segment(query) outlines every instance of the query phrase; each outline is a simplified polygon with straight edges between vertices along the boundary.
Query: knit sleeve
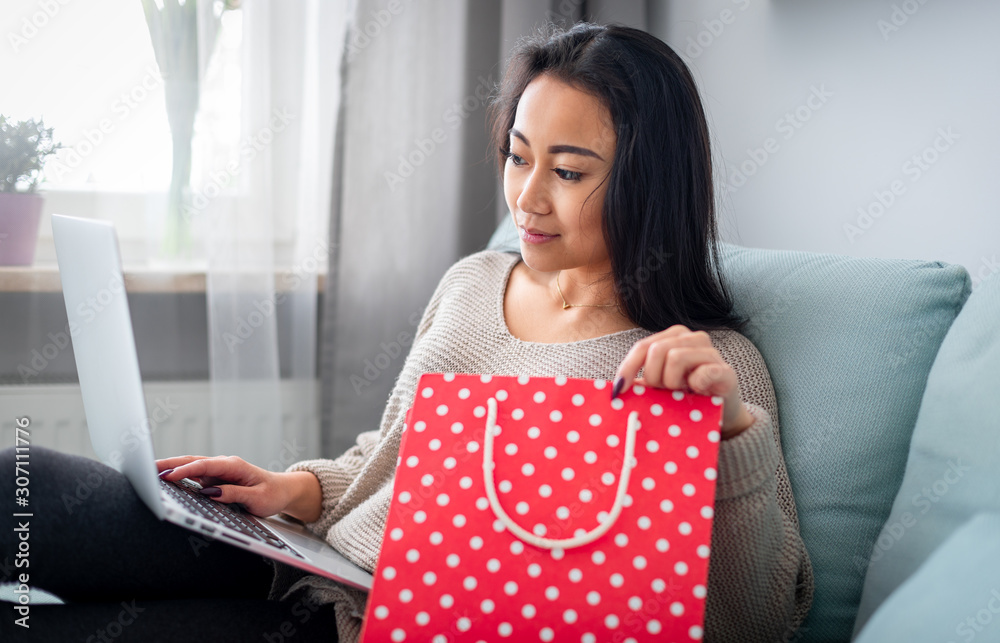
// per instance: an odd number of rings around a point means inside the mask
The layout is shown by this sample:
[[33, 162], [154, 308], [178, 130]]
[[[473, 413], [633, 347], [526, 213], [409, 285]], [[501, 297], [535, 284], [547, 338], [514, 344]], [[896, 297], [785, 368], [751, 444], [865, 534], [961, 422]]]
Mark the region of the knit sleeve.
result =
[[380, 439], [380, 432], [376, 430], [362, 433], [357, 437], [355, 445], [336, 459], [316, 459], [297, 462], [288, 467], [287, 472], [308, 471], [314, 474], [319, 481], [322, 493], [321, 514], [317, 521], [305, 524], [306, 528], [323, 538], [333, 523], [333, 512], [346, 491], [363, 469]]
[[794, 499], [781, 450], [776, 402], [772, 384], [762, 357], [747, 338], [733, 331], [711, 333], [713, 344], [738, 376], [742, 400], [754, 419], [752, 425], [736, 437], [720, 442], [716, 500], [706, 603], [705, 641], [788, 641], [805, 618], [812, 603], [813, 579], [811, 563], [800, 535]]
[[[314, 474], [320, 483], [322, 495], [320, 516], [315, 522], [305, 523], [306, 528], [321, 537], [325, 537], [330, 528], [335, 523], [336, 510], [341, 499], [362, 472], [389, 428], [389, 424], [383, 422], [383, 428], [358, 434], [355, 445], [336, 459], [318, 459], [301, 461], [293, 464], [286, 469], [287, 472], [308, 471]], [[418, 325], [411, 351], [417, 347], [433, 323], [437, 311], [451, 284], [459, 262], [447, 271], [435, 289]]]

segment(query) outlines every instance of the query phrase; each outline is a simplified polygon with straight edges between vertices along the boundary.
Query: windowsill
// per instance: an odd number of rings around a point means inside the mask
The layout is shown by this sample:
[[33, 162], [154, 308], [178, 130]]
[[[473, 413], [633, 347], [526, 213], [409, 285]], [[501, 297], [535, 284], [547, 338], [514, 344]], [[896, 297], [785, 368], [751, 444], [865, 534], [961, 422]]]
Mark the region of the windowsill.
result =
[[[156, 228], [149, 211], [165, 196], [139, 191], [117, 190], [97, 190], [81, 187], [61, 188], [48, 186], [40, 193], [44, 197], [34, 264], [22, 267], [0, 266], [0, 292], [62, 292], [51, 228], [51, 214], [58, 213], [109, 221], [115, 225], [128, 292], [159, 293], [203, 293], [206, 289], [206, 261], [181, 263], [155, 260], [149, 239], [150, 231]], [[294, 231], [283, 218], [276, 217], [274, 224], [274, 238], [275, 292], [287, 292], [299, 279], [290, 280], [291, 267], [296, 264]], [[325, 274], [317, 273], [317, 289], [322, 293]], [[313, 270], [325, 268], [325, 262], [319, 266], [309, 265]], [[303, 279], [307, 275], [299, 268]]]
[[[153, 293], [204, 293], [206, 289], [206, 266], [204, 260], [185, 263], [159, 262], [150, 258], [150, 245], [147, 239], [150, 224], [146, 217], [146, 209], [154, 196], [138, 191], [99, 191], [82, 188], [48, 188], [41, 194], [45, 197], [33, 265], [21, 267], [0, 266], [0, 293], [29, 292], [62, 292], [51, 228], [51, 213], [62, 213], [85, 218], [98, 218], [115, 224], [128, 292]], [[276, 218], [274, 254], [276, 292], [288, 292], [291, 285], [309, 275], [300, 269], [300, 279], [292, 279], [292, 266], [297, 265], [294, 254], [295, 242], [287, 223]], [[323, 292], [326, 273], [317, 272], [317, 292]], [[319, 266], [309, 266], [315, 269], [325, 267], [325, 262]]]
[[[133, 268], [125, 270], [126, 289], [130, 293], [203, 293], [206, 289], [207, 274], [203, 269], [155, 268]], [[0, 292], [63, 292], [58, 269], [55, 264], [43, 264], [28, 266], [0, 266]], [[295, 280], [291, 270], [277, 270], [275, 274], [275, 292], [289, 291], [287, 285]], [[316, 274], [317, 292], [323, 292], [326, 274]]]

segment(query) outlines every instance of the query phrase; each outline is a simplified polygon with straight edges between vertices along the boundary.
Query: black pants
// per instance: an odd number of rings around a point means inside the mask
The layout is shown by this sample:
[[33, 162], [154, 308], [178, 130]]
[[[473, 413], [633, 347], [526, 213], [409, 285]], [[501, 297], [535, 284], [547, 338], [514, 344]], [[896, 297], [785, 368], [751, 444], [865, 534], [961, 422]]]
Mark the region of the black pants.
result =
[[[273, 573], [272, 563], [257, 555], [201, 536], [154, 517], [122, 474], [96, 461], [32, 445], [29, 453], [27, 497], [16, 483], [14, 449], [0, 451], [0, 582], [20, 582], [20, 574], [28, 573], [28, 586], [47, 590], [65, 601], [62, 605], [30, 605], [27, 630], [15, 622], [20, 616], [16, 604], [0, 602], [0, 641], [38, 641], [100, 643], [183, 641], [197, 640], [282, 643], [338, 640], [333, 609], [296, 601], [267, 601]], [[13, 517], [18, 512], [32, 512], [31, 518]], [[15, 504], [24, 496], [28, 507]], [[21, 541], [27, 533], [27, 553]]]

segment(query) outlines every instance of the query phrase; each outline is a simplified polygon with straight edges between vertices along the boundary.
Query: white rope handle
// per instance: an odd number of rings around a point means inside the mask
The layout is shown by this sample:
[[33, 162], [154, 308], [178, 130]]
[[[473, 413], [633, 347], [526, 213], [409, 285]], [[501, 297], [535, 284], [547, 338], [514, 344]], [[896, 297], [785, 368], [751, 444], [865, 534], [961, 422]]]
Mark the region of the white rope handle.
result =
[[548, 539], [537, 536], [516, 524], [500, 505], [495, 487], [493, 451], [494, 436], [497, 413], [497, 401], [491, 396], [487, 401], [488, 411], [483, 458], [483, 472], [486, 491], [490, 506], [496, 516], [512, 533], [525, 542], [544, 549], [568, 549], [582, 546], [590, 543], [603, 535], [614, 525], [622, 510], [625, 494], [626, 496], [634, 456], [636, 433], [639, 427], [638, 414], [635, 410], [630, 413], [628, 419], [624, 460], [614, 503], [608, 517], [595, 528], [582, 535], [567, 539]]

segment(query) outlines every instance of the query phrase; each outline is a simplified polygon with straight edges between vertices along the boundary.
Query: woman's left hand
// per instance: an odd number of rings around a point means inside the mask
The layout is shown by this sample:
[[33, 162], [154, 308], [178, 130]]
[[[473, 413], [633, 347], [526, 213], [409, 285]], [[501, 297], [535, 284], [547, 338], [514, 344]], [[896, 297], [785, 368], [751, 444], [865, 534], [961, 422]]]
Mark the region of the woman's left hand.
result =
[[[735, 437], [755, 421], [741, 400], [738, 378], [732, 368], [712, 345], [709, 334], [704, 331], [693, 331], [679, 324], [635, 342], [617, 370], [613, 397], [627, 390], [634, 384], [660, 388], [687, 390], [700, 394], [723, 397], [723, 417], [720, 433], [723, 440]], [[644, 378], [634, 379], [641, 366]]]

